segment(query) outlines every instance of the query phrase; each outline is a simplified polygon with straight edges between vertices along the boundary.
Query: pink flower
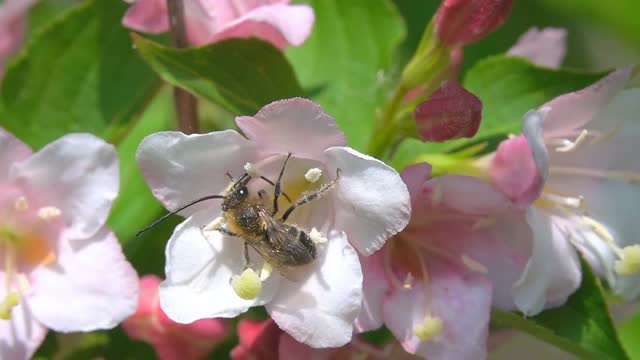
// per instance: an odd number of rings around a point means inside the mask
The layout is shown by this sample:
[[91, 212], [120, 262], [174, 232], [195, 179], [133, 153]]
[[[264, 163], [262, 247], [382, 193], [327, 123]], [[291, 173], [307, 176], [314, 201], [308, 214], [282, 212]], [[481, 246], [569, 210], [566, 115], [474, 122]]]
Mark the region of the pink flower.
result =
[[462, 46], [479, 40], [500, 26], [507, 18], [511, 10], [512, 4], [512, 0], [443, 0], [435, 16], [435, 25], [436, 33], [441, 41], [449, 46]]
[[[271, 43], [276, 47], [284, 48], [288, 45], [301, 45], [310, 34], [314, 19], [313, 9], [309, 6], [303, 4], [289, 5], [289, 0], [190, 0], [184, 1], [185, 11], [185, 19], [189, 41], [195, 45], [207, 44], [230, 38], [244, 38], [255, 37]], [[161, 33], [169, 30], [169, 24], [166, 0], [126, 0], [133, 3], [123, 19], [124, 26], [139, 31], [151, 33]]]
[[[232, 130], [186, 136], [178, 132], [163, 132], [150, 135], [141, 142], [137, 154], [138, 163], [155, 196], [171, 211], [205, 195], [223, 194], [230, 184], [228, 174], [238, 177], [246, 173], [247, 188], [243, 191], [251, 200], [272, 211], [274, 187], [260, 176], [276, 183], [288, 153], [292, 154], [282, 174], [282, 189], [293, 202], [325, 185], [330, 189], [319, 198], [296, 209], [285, 223], [295, 224], [310, 234], [317, 252], [308, 265], [270, 271], [273, 264], [268, 263], [257, 253], [251, 251], [247, 262], [242, 237], [223, 235], [219, 228], [229, 231], [227, 218], [219, 218], [222, 213], [219, 200], [199, 204], [180, 212], [188, 218], [177, 227], [167, 245], [166, 279], [160, 286], [160, 304], [170, 318], [180, 323], [188, 323], [198, 319], [214, 317], [235, 317], [253, 306], [264, 305], [277, 325], [299, 341], [314, 347], [337, 347], [349, 342], [352, 332], [352, 324], [360, 309], [362, 289], [362, 274], [356, 250], [367, 256], [382, 247], [386, 239], [403, 229], [409, 219], [410, 205], [408, 192], [398, 173], [384, 163], [345, 146], [346, 139], [333, 120], [317, 104], [305, 99], [295, 98], [275, 102], [265, 106], [254, 116], [236, 117], [236, 122], [247, 138]], [[289, 203], [281, 195], [276, 219], [281, 219]]]
[[454, 81], [446, 81], [434, 92], [430, 95], [428, 99], [417, 106], [413, 113], [419, 134], [424, 141], [431, 141], [440, 142], [463, 137], [473, 137], [477, 132], [480, 125], [482, 106], [481, 100]]
[[547, 28], [539, 29], [534, 27], [530, 29], [519, 38], [516, 44], [507, 51], [507, 55], [514, 56], [524, 57], [534, 64], [545, 67], [555, 69], [559, 68], [566, 54], [566, 46], [567, 30], [560, 28]]
[[135, 314], [124, 321], [122, 325], [130, 337], [148, 342], [153, 346], [160, 359], [165, 360], [175, 360], [179, 359], [192, 360], [202, 359], [209, 353], [227, 336], [227, 325], [225, 321], [220, 319], [203, 319], [187, 325], [175, 323], [167, 317], [161, 309], [159, 304], [158, 289], [161, 279], [154, 275], [146, 275], [140, 279], [140, 294], [138, 308]]
[[118, 160], [114, 147], [89, 134], [72, 134], [62, 137], [33, 154], [30, 148], [0, 128], [0, 253], [4, 266], [2, 272], [4, 284], [0, 289], [0, 336], [3, 345], [0, 349], [0, 357], [10, 359], [28, 359], [43, 340], [47, 327], [60, 332], [88, 331], [112, 328], [135, 311], [138, 293], [137, 274], [124, 257], [119, 243], [105, 223], [113, 201], [118, 193]]
[[640, 179], [640, 164], [635, 158], [638, 152], [637, 137], [640, 133], [636, 118], [640, 110], [640, 93], [637, 88], [624, 90], [632, 70], [628, 68], [613, 73], [595, 84], [580, 91], [560, 96], [541, 107], [524, 115], [524, 135], [504, 141], [489, 162], [489, 173], [495, 186], [526, 210], [528, 222], [535, 239], [533, 253], [520, 282], [521, 293], [516, 301], [533, 315], [549, 304], [550, 298], [559, 304], [579, 286], [581, 275], [578, 250], [596, 271], [607, 279], [612, 289], [630, 300], [640, 295], [640, 244], [637, 235], [640, 231], [636, 217], [640, 202], [638, 183]]
[[274, 322], [270, 319], [263, 321], [244, 319], [238, 323], [237, 329], [239, 341], [238, 345], [231, 351], [231, 359], [236, 360], [278, 360], [278, 346], [280, 338], [283, 333]]
[[2, 75], [4, 63], [7, 57], [13, 54], [19, 47], [22, 42], [25, 28], [25, 16], [30, 7], [35, 4], [38, 0], [6, 0], [0, 6], [0, 79]]
[[507, 310], [515, 309], [512, 293], [530, 255], [532, 242], [526, 222], [504, 195], [482, 180], [465, 176], [447, 175], [430, 179], [430, 166], [423, 163], [406, 168], [401, 174], [410, 191], [412, 204], [412, 218], [406, 228], [387, 242], [381, 251], [362, 259], [364, 279], [364, 296], [362, 309], [356, 322], [357, 331], [369, 331], [385, 324], [407, 352], [429, 359], [485, 359], [491, 306]]

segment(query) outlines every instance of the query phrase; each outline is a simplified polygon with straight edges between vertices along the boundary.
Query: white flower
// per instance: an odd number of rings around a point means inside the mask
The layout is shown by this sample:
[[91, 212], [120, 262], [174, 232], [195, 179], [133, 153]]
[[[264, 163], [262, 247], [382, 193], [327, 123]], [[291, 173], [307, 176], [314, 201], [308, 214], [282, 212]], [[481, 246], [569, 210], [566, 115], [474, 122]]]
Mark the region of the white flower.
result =
[[[247, 138], [231, 130], [188, 136], [178, 132], [155, 133], [142, 141], [137, 154], [138, 163], [154, 193], [170, 211], [203, 196], [222, 193], [230, 183], [227, 172], [238, 178], [248, 167], [254, 175], [263, 176], [275, 183], [288, 153], [292, 154], [283, 175], [282, 189], [294, 203], [302, 194], [314, 190], [335, 179], [339, 168], [340, 176], [334, 188], [321, 197], [296, 209], [286, 223], [295, 224], [317, 239], [327, 238], [316, 244], [318, 254], [304, 278], [298, 281], [289, 280], [274, 270], [270, 276], [259, 276], [263, 279], [258, 297], [249, 300], [241, 299], [230, 284], [231, 279], [245, 270], [243, 242], [241, 238], [227, 236], [217, 231], [202, 231], [221, 215], [220, 201], [214, 200], [196, 205], [181, 212], [188, 219], [177, 227], [167, 246], [166, 280], [160, 287], [161, 305], [169, 317], [178, 322], [186, 323], [209, 317], [234, 317], [251, 307], [264, 304], [275, 322], [299, 341], [315, 347], [335, 347], [347, 343], [351, 339], [352, 325], [361, 307], [362, 287], [362, 274], [356, 250], [366, 256], [380, 248], [389, 237], [403, 229], [409, 220], [410, 208], [409, 194], [398, 173], [384, 163], [344, 146], [347, 141], [335, 123], [318, 105], [306, 99], [296, 98], [275, 102], [264, 107], [253, 117], [239, 117], [235, 120]], [[251, 194], [273, 194], [273, 186], [263, 180], [253, 178], [249, 184]], [[289, 205], [283, 195], [279, 202], [278, 218]], [[312, 183], [304, 177], [311, 168], [319, 178]], [[251, 264], [264, 265], [260, 257], [252, 251]], [[245, 274], [247, 281], [256, 281], [257, 277]], [[249, 287], [249, 294], [257, 289]]]
[[112, 232], [105, 224], [112, 203], [118, 192], [118, 163], [116, 153], [112, 146], [89, 134], [70, 134], [46, 146], [35, 154], [25, 145], [0, 128], [0, 258], [2, 262], [0, 299], [0, 359], [28, 359], [44, 338], [47, 328], [62, 332], [88, 331], [111, 328], [136, 311], [139, 282], [135, 271], [123, 256], [120, 245]]

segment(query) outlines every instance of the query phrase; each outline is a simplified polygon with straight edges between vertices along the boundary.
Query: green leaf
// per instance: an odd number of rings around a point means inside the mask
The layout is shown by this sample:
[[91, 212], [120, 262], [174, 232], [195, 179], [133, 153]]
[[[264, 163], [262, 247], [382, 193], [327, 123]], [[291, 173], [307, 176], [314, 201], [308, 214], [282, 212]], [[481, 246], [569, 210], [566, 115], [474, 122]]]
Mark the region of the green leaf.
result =
[[449, 152], [473, 144], [485, 141], [497, 144], [496, 140], [506, 137], [510, 133], [517, 134], [521, 133], [521, 124], [523, 115], [529, 110], [540, 106], [559, 95], [584, 88], [600, 79], [604, 74], [583, 73], [564, 69], [556, 70], [538, 67], [522, 59], [501, 55], [488, 58], [478, 63], [466, 74], [463, 85], [470, 91], [480, 98], [483, 104], [482, 121], [479, 131], [473, 139], [460, 139], [442, 143], [423, 143], [417, 140], [406, 141], [400, 147], [393, 163], [396, 167], [403, 167], [409, 164], [421, 153], [440, 152]]
[[287, 54], [305, 88], [318, 88], [322, 91], [313, 99], [322, 105], [325, 111], [333, 117], [347, 136], [351, 147], [362, 150], [369, 140], [376, 108], [381, 107], [386, 99], [391, 72], [392, 54], [404, 37], [406, 32], [402, 19], [393, 4], [386, 0], [312, 0], [307, 2], [314, 8], [316, 19], [312, 34], [302, 46], [288, 49]]
[[36, 32], [22, 53], [8, 70], [3, 82], [0, 97], [0, 122], [2, 126], [35, 148], [39, 148], [69, 132], [91, 132], [116, 143], [131, 121], [144, 107], [159, 85], [159, 81], [133, 50], [126, 30], [121, 26], [121, 18], [128, 4], [120, 1], [87, 0], [76, 6]]
[[640, 341], [638, 341], [640, 338], [640, 312], [636, 312], [636, 313], [622, 323], [619, 328], [619, 333], [622, 343], [632, 359], [640, 359]]
[[527, 318], [515, 313], [494, 310], [492, 314], [492, 324], [499, 327], [506, 326], [521, 330], [574, 354], [583, 359], [604, 360], [608, 359], [617, 360], [629, 359], [621, 344], [612, 321], [598, 281], [588, 265], [582, 260], [582, 282], [580, 287], [568, 300], [565, 305], [558, 308], [547, 310], [536, 316]]
[[252, 115], [263, 106], [275, 100], [303, 95], [303, 93], [291, 67], [281, 52], [270, 44], [256, 39], [233, 39], [198, 48], [182, 49], [169, 48], [136, 35], [131, 35], [139, 53], [162, 78], [171, 84], [182, 87], [195, 94], [217, 103], [233, 113]]

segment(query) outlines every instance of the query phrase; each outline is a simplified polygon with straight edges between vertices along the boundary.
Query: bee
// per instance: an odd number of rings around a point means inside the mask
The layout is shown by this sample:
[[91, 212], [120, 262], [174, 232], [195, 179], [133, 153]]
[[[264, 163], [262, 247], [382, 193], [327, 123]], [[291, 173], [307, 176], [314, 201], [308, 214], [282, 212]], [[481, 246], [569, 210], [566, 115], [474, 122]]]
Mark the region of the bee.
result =
[[202, 201], [213, 199], [221, 199], [222, 221], [208, 230], [219, 231], [226, 235], [243, 239], [244, 247], [245, 267], [248, 268], [250, 263], [248, 246], [252, 247], [267, 263], [291, 280], [296, 280], [292, 270], [311, 263], [316, 259], [317, 253], [316, 245], [309, 233], [297, 226], [286, 222], [295, 209], [322, 196], [334, 188], [339, 179], [341, 170], [337, 168], [335, 179], [323, 185], [315, 191], [305, 193], [282, 213], [281, 217], [277, 218], [278, 210], [278, 200], [281, 195], [291, 201], [287, 195], [282, 191], [281, 184], [286, 165], [292, 155], [288, 153], [275, 183], [263, 176], [259, 177], [274, 187], [273, 202], [270, 211], [266, 205], [266, 192], [262, 190], [258, 191], [258, 196], [253, 196], [249, 193], [248, 184], [253, 179], [247, 172], [232, 182], [225, 195], [209, 195], [195, 200], [163, 216], [150, 225], [139, 231], [137, 235], [145, 232], [170, 216]]

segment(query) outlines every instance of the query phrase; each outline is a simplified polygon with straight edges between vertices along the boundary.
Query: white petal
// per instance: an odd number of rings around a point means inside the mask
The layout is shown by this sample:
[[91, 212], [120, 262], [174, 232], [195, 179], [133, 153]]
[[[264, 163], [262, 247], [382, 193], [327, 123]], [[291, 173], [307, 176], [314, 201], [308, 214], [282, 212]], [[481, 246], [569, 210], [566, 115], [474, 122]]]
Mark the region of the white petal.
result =
[[201, 318], [226, 317], [234, 317], [246, 311], [250, 307], [264, 304], [274, 296], [282, 277], [274, 272], [262, 285], [262, 294], [255, 300], [243, 300], [237, 296], [230, 284], [230, 280], [233, 275], [239, 275], [244, 269], [244, 254], [243, 239], [223, 236], [220, 232], [208, 232], [206, 238], [200, 230], [219, 214], [204, 210], [191, 216], [177, 227], [167, 245], [166, 252], [166, 280], [158, 287], [161, 307], [170, 319], [180, 323], [190, 323]]
[[531, 110], [525, 114], [523, 122], [523, 133], [526, 138], [528, 143], [531, 148], [536, 166], [543, 179], [546, 179], [548, 175], [549, 159], [549, 155], [544, 140], [544, 133], [542, 127], [542, 123], [548, 109], [537, 111]]
[[137, 306], [139, 287], [137, 274], [129, 262], [125, 259], [119, 242], [106, 226], [92, 238], [75, 241], [59, 245], [57, 262], [48, 266], [39, 268], [32, 273], [32, 286], [33, 292], [30, 301], [35, 317], [49, 328], [63, 332], [90, 331], [98, 329], [110, 329], [135, 312]]
[[555, 69], [559, 68], [566, 54], [566, 46], [567, 30], [562, 28], [552, 28], [552, 27], [540, 29], [532, 27], [518, 39], [517, 43], [508, 50], [507, 54], [511, 56], [518, 56], [526, 58], [534, 64], [541, 66]]
[[0, 128], [0, 182], [7, 180], [10, 168], [15, 163], [23, 160], [27, 158], [31, 155], [31, 149], [4, 129]]
[[[48, 330], [38, 322], [34, 317], [30, 309], [29, 303], [23, 300], [20, 304], [13, 308], [11, 314], [11, 320], [0, 320], [0, 359], [21, 360], [31, 359], [33, 354], [44, 340]], [[0, 289], [0, 299], [4, 299], [6, 295], [4, 282]], [[5, 279], [5, 273], [0, 271], [0, 278]]]
[[[155, 196], [161, 201], [168, 210], [173, 210], [191, 201], [206, 195], [218, 194], [222, 192], [230, 181], [226, 174], [228, 171], [232, 176], [239, 177], [244, 171], [243, 166], [248, 162], [254, 162], [255, 151], [253, 144], [232, 129], [204, 134], [198, 134], [186, 135], [180, 132], [160, 132], [147, 136], [138, 147], [136, 158], [146, 180]], [[184, 216], [188, 216], [211, 205], [207, 202], [189, 208], [180, 213]]]
[[399, 174], [392, 168], [378, 160], [347, 147], [333, 147], [325, 151], [327, 166], [334, 174], [337, 168], [342, 170], [337, 186], [332, 192], [335, 209], [335, 229], [345, 231], [351, 244], [362, 254], [366, 256], [381, 248], [387, 239], [405, 228], [409, 221], [411, 210], [410, 196], [407, 187], [402, 180]]
[[105, 223], [113, 202], [118, 193], [119, 181], [118, 157], [113, 146], [90, 134], [69, 134], [47, 145], [29, 158], [13, 167], [10, 176], [23, 185], [31, 196], [37, 197], [36, 201], [47, 201], [40, 206], [54, 206], [61, 210], [64, 227], [62, 236], [73, 239], [85, 239], [96, 234]]
[[530, 316], [535, 315], [547, 308], [561, 306], [574, 291], [578, 289], [581, 279], [581, 266], [576, 251], [572, 246], [566, 233], [563, 232], [558, 223], [560, 219], [555, 219], [532, 206], [527, 213], [527, 221], [533, 233], [533, 250], [531, 258], [527, 264], [522, 276], [514, 286], [513, 294], [516, 305], [525, 315]]
[[362, 286], [363, 276], [357, 254], [348, 242], [345, 233], [332, 232], [327, 243], [319, 249], [319, 253], [315, 263], [315, 270], [306, 280], [298, 282], [282, 281], [280, 290], [274, 299], [266, 306], [269, 313], [278, 326], [292, 336], [298, 341], [317, 348], [336, 347], [344, 345], [350, 341], [353, 329], [353, 323], [360, 310], [362, 298]]

